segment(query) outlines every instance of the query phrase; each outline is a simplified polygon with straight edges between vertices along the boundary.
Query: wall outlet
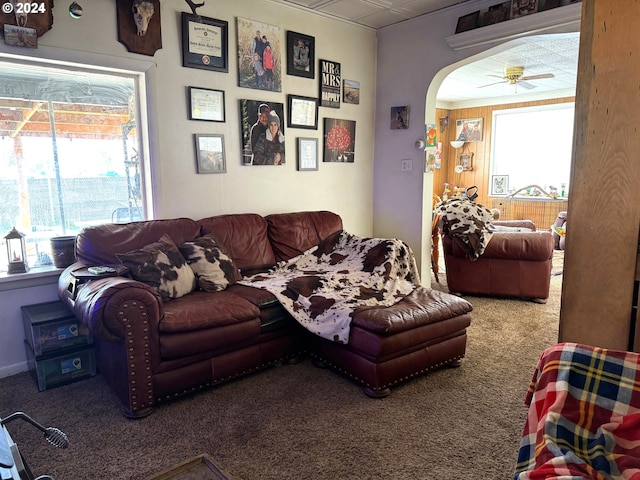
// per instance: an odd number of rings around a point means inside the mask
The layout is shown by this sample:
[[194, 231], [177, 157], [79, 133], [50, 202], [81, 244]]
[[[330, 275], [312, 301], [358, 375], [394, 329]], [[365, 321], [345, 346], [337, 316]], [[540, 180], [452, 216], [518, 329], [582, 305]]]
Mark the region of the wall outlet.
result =
[[401, 171], [412, 171], [412, 160], [410, 159], [403, 159], [401, 162]]

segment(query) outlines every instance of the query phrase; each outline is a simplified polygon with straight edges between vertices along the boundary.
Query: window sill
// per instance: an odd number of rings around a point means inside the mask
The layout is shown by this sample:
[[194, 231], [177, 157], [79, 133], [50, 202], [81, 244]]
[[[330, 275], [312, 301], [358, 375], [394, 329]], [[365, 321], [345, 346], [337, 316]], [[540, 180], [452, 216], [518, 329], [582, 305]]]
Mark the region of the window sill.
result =
[[9, 274], [6, 272], [0, 272], [0, 291], [4, 291], [30, 287], [57, 283], [59, 276], [64, 269], [51, 266], [33, 268], [25, 273]]

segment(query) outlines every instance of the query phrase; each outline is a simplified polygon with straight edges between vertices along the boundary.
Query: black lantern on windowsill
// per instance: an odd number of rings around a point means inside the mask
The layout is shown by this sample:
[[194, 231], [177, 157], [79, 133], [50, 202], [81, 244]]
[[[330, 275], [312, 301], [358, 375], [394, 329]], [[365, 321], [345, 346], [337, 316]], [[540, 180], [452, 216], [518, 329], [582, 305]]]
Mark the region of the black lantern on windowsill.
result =
[[26, 258], [26, 252], [25, 235], [17, 231], [15, 227], [4, 237], [6, 243], [8, 263], [8, 269], [7, 273], [11, 274], [16, 273], [26, 273], [28, 269]]

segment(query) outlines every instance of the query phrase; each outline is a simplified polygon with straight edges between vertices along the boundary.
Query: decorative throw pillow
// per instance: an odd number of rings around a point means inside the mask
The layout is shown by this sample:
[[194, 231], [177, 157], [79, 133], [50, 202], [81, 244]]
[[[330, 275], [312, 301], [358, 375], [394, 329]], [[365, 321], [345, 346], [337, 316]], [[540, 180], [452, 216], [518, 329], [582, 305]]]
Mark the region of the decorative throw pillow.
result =
[[197, 282], [200, 288], [206, 291], [220, 291], [225, 289], [241, 278], [239, 271], [233, 261], [224, 251], [212, 235], [205, 235], [192, 241], [186, 242], [179, 247], [187, 262], [197, 277]]
[[116, 254], [117, 258], [127, 267], [132, 278], [147, 284], [157, 289], [161, 297], [165, 301], [183, 296], [194, 290], [196, 286], [196, 281], [194, 273], [177, 247], [170, 237], [166, 234], [161, 237], [159, 241], [148, 245], [138, 250]]

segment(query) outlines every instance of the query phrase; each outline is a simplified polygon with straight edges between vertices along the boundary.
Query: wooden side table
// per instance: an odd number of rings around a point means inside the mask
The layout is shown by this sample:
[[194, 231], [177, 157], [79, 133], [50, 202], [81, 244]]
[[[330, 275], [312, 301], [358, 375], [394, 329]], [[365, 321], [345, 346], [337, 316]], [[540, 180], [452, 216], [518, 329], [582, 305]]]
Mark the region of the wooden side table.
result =
[[216, 466], [212, 458], [207, 454], [201, 454], [193, 458], [180, 463], [163, 472], [148, 478], [145, 480], [235, 480]]

